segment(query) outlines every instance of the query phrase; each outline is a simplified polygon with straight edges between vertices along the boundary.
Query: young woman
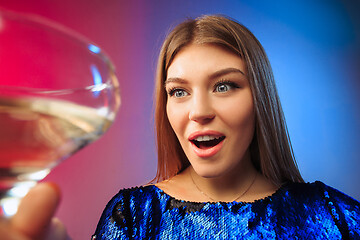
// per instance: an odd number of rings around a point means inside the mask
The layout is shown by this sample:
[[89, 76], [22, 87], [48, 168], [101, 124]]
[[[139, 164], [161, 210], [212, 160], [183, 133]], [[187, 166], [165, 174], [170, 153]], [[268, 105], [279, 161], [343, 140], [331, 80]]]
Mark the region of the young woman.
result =
[[[360, 239], [360, 202], [320, 182], [304, 183], [296, 166], [271, 68], [263, 48], [251, 32], [237, 22], [222, 16], [204, 16], [194, 20], [189, 20], [175, 27], [166, 39], [160, 52], [156, 84], [156, 123], [158, 150], [158, 170], [154, 184], [122, 190], [107, 204], [92, 239], [305, 239]], [[47, 233], [50, 239], [66, 239], [66, 232], [59, 223], [48, 224], [58, 199], [58, 192], [49, 186], [43, 184], [36, 187], [25, 199], [23, 205], [13, 220], [10, 228], [0, 224], [0, 232], [5, 239], [25, 239], [16, 234], [20, 232], [37, 239]]]
[[220, 16], [204, 16], [194, 20], [189, 20], [177, 26], [166, 39], [160, 52], [156, 82], [156, 121], [158, 152], [158, 171], [155, 179], [156, 183], [145, 186], [122, 190], [110, 201], [104, 211], [96, 230], [93, 239], [256, 239], [260, 238], [273, 239], [320, 239], [360, 238], [360, 206], [359, 202], [320, 182], [305, 184], [296, 166], [271, 68], [263, 48], [249, 30], [233, 20]]

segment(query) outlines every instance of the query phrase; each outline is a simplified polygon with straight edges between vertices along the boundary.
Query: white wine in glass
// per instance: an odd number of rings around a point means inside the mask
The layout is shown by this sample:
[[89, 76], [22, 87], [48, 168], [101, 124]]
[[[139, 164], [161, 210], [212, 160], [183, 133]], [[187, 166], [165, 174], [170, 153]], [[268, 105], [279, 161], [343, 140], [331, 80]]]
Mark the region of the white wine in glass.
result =
[[119, 86], [112, 63], [99, 47], [77, 34], [55, 23], [33, 15], [26, 15], [0, 10], [0, 218], [8, 218], [15, 214], [20, 200], [37, 182], [42, 179], [59, 163], [104, 134], [113, 122], [120, 104]]

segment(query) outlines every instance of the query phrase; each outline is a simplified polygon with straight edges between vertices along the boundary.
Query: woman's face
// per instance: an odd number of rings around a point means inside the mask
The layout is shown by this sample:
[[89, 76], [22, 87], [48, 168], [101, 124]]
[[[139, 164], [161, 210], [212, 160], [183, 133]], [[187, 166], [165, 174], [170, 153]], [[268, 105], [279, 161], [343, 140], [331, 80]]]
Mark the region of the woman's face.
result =
[[254, 109], [251, 91], [246, 75], [246, 67], [242, 59], [236, 55], [218, 46], [209, 44], [190, 44], [181, 50], [175, 57], [168, 70], [165, 85], [168, 96], [166, 110], [169, 121], [190, 163], [197, 174], [203, 177], [220, 177], [232, 171], [238, 171], [250, 161], [249, 147], [254, 134]]

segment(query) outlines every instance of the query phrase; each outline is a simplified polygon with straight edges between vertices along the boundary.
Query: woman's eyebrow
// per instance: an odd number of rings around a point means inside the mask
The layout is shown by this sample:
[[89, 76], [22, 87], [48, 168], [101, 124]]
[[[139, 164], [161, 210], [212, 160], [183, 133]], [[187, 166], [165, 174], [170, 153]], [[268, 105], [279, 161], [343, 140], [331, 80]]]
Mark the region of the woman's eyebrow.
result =
[[171, 77], [166, 79], [164, 84], [165, 86], [170, 83], [175, 83], [173, 82], [178, 83], [182, 83], [184, 84], [188, 82], [184, 79], [176, 77]]
[[[239, 73], [245, 76], [244, 72], [237, 68], [233, 68], [229, 67], [231, 68], [227, 68], [216, 71], [215, 72], [210, 74], [209, 77], [210, 78], [212, 79], [217, 78], [230, 73]], [[165, 80], [164, 85], [165, 86], [170, 83], [177, 83], [184, 84], [188, 82], [185, 79], [176, 77], [170, 77]]]
[[217, 78], [230, 73], [239, 73], [243, 75], [244, 76], [245, 76], [244, 72], [237, 68], [224, 68], [226, 69], [222, 69], [215, 72], [211, 74], [210, 75], [209, 77], [213, 79], [213, 78]]

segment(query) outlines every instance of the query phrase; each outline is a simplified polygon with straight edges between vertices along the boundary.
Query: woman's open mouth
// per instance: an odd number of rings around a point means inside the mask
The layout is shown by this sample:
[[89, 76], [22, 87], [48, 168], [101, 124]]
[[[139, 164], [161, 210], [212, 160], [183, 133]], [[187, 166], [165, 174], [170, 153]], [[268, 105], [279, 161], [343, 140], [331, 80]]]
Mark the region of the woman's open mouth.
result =
[[224, 135], [216, 133], [217, 134], [211, 134], [205, 135], [203, 132], [203, 135], [202, 135], [198, 133], [191, 136], [189, 139], [191, 143], [193, 150], [198, 157], [205, 158], [211, 157], [213, 156], [221, 150], [224, 140], [226, 137]]
[[217, 145], [225, 139], [225, 136], [218, 137], [212, 136], [208, 136], [208, 135], [206, 136], [200, 136], [195, 139], [194, 139], [190, 141], [198, 148], [202, 149], [206, 149], [211, 148]]

